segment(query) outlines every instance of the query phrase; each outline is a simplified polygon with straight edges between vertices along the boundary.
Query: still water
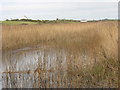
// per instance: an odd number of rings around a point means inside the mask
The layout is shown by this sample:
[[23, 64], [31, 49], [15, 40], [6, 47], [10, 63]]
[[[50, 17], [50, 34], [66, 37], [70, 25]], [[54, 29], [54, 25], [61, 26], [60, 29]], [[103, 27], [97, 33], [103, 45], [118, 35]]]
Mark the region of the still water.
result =
[[[12, 51], [7, 52], [3, 52], [3, 55], [2, 70], [1, 69], [0, 71], [2, 71], [2, 79], [0, 77], [0, 85], [4, 88], [34, 88], [32, 87], [49, 88], [68, 87], [72, 87], [72, 83], [71, 82], [72, 78], [69, 74], [70, 68], [73, 68], [74, 66], [74, 71], [78, 69], [79, 69], [80, 66], [84, 67], [87, 63], [88, 65], [88, 57], [84, 54], [81, 53], [80, 55], [73, 55], [69, 53], [63, 49], [55, 49], [51, 48], [47, 49], [41, 48], [34, 49], [28, 48], [23, 48], [25, 49], [20, 49]], [[79, 82], [75, 82], [76, 85], [79, 85]], [[76, 77], [76, 80], [79, 80], [79, 77]]]

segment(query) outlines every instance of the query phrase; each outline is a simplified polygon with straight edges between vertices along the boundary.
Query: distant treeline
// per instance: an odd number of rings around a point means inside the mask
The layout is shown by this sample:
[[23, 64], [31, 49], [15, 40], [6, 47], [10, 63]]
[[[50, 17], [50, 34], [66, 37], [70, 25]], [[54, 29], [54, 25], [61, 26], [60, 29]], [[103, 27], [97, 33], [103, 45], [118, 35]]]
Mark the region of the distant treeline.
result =
[[[45, 23], [61, 23], [62, 21], [62, 23], [75, 22], [82, 22], [82, 20], [78, 20], [66, 19], [58, 19], [58, 18], [55, 20], [40, 20], [26, 19], [10, 19], [12, 20], [7, 19], [6, 21], [25, 21], [32, 22]], [[103, 19], [99, 20], [87, 20], [89, 21], [85, 20], [84, 21], [88, 22], [92, 22], [105, 21], [115, 21], [117, 19]]]
[[45, 23], [53, 23], [66, 22], [80, 22], [80, 20], [74, 20], [62, 19], [58, 19], [58, 18], [55, 20], [38, 20], [26, 19], [14, 19], [8, 20], [8, 19], [5, 21], [25, 21], [32, 22]]

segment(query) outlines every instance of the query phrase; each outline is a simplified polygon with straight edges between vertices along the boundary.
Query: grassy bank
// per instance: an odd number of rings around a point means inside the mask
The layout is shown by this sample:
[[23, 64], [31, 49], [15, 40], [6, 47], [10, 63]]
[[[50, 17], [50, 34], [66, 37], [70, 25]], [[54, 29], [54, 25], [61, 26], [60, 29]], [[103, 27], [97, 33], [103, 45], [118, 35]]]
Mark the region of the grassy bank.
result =
[[34, 22], [22, 21], [0, 21], [0, 23], [10, 25], [21, 25], [19, 24], [23, 25], [34, 24], [38, 24], [38, 22]]

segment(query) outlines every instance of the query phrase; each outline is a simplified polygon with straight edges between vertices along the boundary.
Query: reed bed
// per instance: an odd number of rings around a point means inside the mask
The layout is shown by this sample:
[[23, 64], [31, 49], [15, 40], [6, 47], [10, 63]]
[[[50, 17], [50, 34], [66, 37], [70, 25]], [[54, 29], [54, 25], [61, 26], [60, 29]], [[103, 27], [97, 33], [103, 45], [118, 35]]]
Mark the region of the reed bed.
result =
[[[66, 46], [79, 47], [87, 47], [87, 46], [91, 48], [91, 47], [98, 46], [102, 41], [106, 44], [108, 42], [109, 42], [111, 47], [111, 44], [114, 48], [116, 46], [112, 44], [116, 44], [117, 38], [117, 22], [113, 21], [107, 21], [105, 22], [93, 22], [83, 23], [65, 24], [50, 24], [32, 25], [2, 25], [2, 32], [3, 38], [2, 36], [3, 42], [3, 50], [5, 50], [21, 48], [28, 46], [35, 45], [35, 44], [48, 45], [58, 46], [58, 45], [62, 47]], [[114, 42], [116, 43], [111, 43], [111, 41]], [[107, 45], [109, 48], [108, 44]]]
[[[10, 58], [11, 56], [13, 57], [13, 55], [10, 55], [10, 57], [8, 57], [11, 63], [11, 64], [6, 66], [6, 70], [3, 72], [3, 76], [2, 81], [3, 88], [117, 88], [118, 86], [118, 62], [116, 59], [110, 58], [104, 58], [104, 57], [101, 59], [94, 56], [92, 64], [91, 62], [90, 64], [90, 60], [86, 60], [85, 58], [80, 58], [79, 59], [80, 55], [76, 55], [76, 53], [71, 55], [70, 53], [65, 53], [65, 52], [60, 50], [56, 51], [53, 54], [52, 50], [43, 50], [41, 53], [43, 54], [37, 53], [39, 57], [35, 60], [37, 60], [36, 64], [34, 59], [33, 58], [29, 64], [29, 61], [26, 62], [24, 59], [22, 66], [20, 65], [18, 68], [19, 60], [17, 63], [15, 60], [17, 59], [15, 58]], [[96, 58], [97, 61], [94, 61], [95, 58]], [[25, 68], [23, 70], [20, 68]], [[18, 57], [17, 57], [18, 60], [20, 58]]]
[[[77, 23], [61, 24], [55, 24], [21, 25], [1, 25], [3, 26], [2, 33], [2, 39], [3, 51], [4, 55], [3, 58], [3, 62], [8, 62], [9, 60], [12, 64], [12, 62], [17, 59], [13, 58], [14, 54], [10, 53], [10, 57], [5, 53], [9, 52], [22, 48], [29, 47], [38, 49], [40, 46], [43, 49], [42, 54], [38, 52], [37, 53], [39, 57], [34, 60], [37, 60], [37, 63], [32, 66], [36, 66], [33, 70], [31, 69], [32, 65], [32, 64], [32, 62], [30, 66], [29, 64], [27, 70], [23, 71], [20, 70], [16, 71], [16, 65], [20, 62], [16, 62], [15, 66], [9, 65], [11, 66], [7, 66], [6, 70], [3, 74], [3, 86], [6, 87], [14, 87], [12, 88], [21, 87], [28, 87], [51, 88], [63, 87], [70, 88], [87, 88], [91, 87], [96, 88], [94, 87], [102, 88], [109, 87], [113, 88], [118, 87], [118, 22], [116, 21], [102, 21], [98, 22]], [[32, 82], [28, 84], [30, 85], [24, 83], [24, 82], [28, 82], [26, 81]], [[6, 57], [8, 58], [6, 61]], [[54, 52], [55, 49], [55, 54]]]

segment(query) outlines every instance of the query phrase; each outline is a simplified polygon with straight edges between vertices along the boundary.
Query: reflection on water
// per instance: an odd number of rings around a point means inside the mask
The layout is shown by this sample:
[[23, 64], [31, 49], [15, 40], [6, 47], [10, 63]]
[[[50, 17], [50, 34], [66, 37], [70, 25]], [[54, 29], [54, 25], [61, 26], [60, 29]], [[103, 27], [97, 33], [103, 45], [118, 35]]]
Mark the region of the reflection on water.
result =
[[47, 49], [47, 50], [42, 48], [37, 50], [31, 50], [27, 48], [27, 49], [18, 50], [9, 52], [4, 52], [3, 55], [3, 74], [2, 87], [5, 88], [23, 88], [30, 87], [28, 88], [36, 87], [45, 88], [68, 87], [74, 87], [76, 85], [78, 88], [79, 86], [79, 76], [75, 77], [74, 79], [78, 80], [73, 84], [72, 79], [73, 79], [69, 74], [70, 70], [74, 67], [74, 73], [79, 67], [80, 66], [85, 66], [88, 59], [84, 52], [84, 54], [73, 56], [75, 55], [70, 54], [63, 49], [59, 50], [53, 49]]

